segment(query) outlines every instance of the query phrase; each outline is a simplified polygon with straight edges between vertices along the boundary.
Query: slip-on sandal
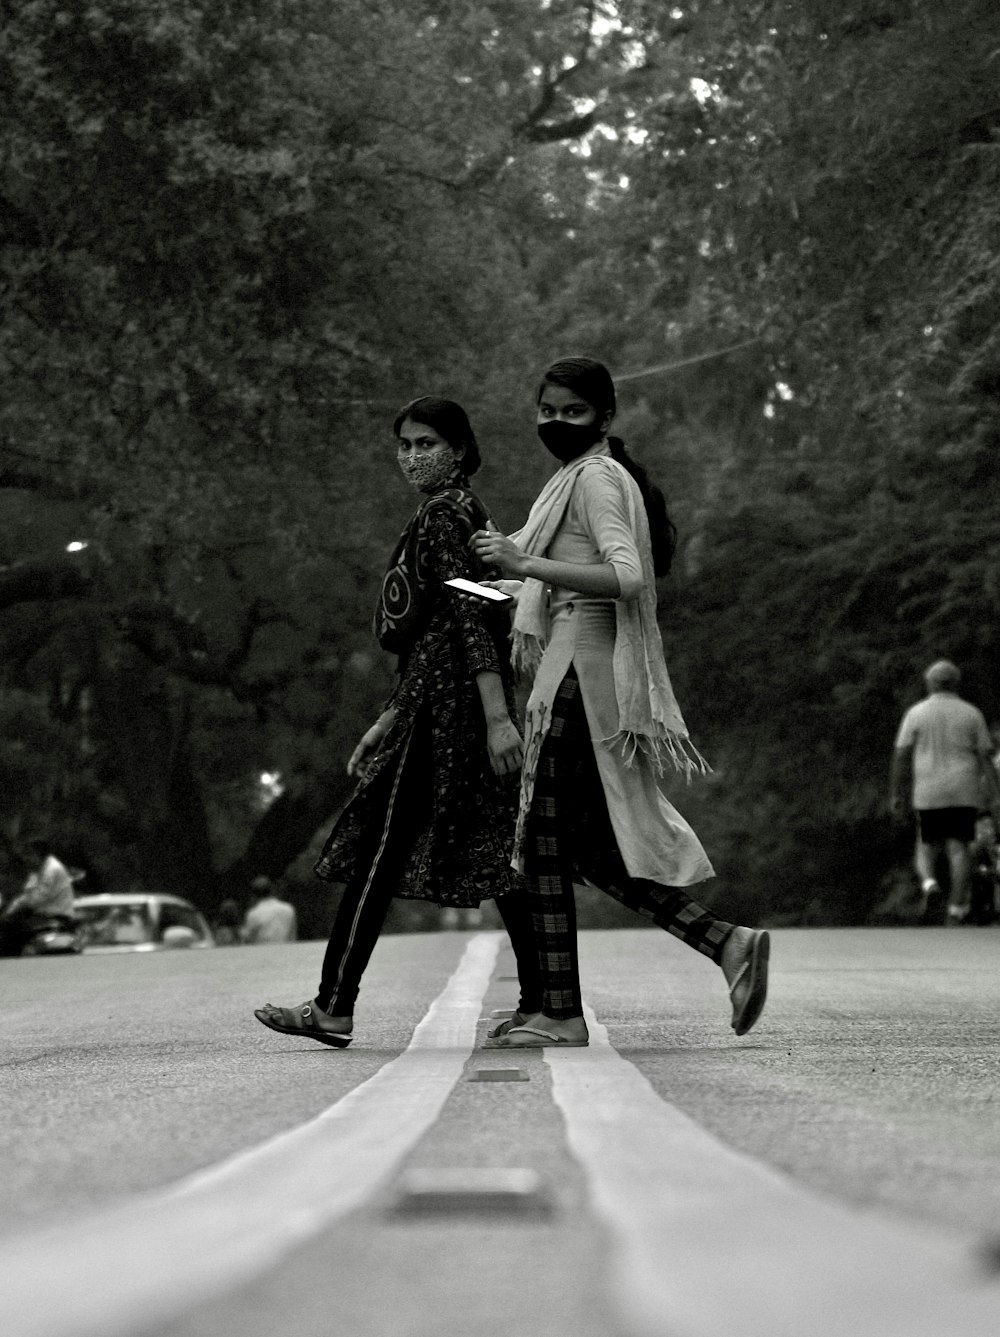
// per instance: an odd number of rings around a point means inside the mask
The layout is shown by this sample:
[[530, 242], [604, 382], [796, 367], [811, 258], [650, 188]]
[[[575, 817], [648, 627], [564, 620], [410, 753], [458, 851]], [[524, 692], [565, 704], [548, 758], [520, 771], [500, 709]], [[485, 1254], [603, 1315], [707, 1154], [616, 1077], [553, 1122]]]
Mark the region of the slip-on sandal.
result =
[[547, 1046], [566, 1047], [588, 1047], [590, 1037], [578, 1040], [569, 1039], [555, 1032], [532, 1026], [512, 1027], [499, 1041], [497, 1048], [539, 1048]]
[[323, 1030], [316, 1021], [313, 1007], [308, 1004], [293, 1008], [280, 1007], [267, 1003], [261, 1008], [254, 1010], [254, 1015], [263, 1025], [276, 1032], [313, 1039], [325, 1044], [344, 1049], [351, 1043], [352, 1036]]
[[515, 1010], [510, 1018], [502, 1021], [492, 1029], [487, 1032], [487, 1039], [498, 1039], [508, 1034], [510, 1030], [524, 1025], [526, 1018], [520, 1012]]
[[744, 1035], [755, 1025], [761, 1014], [766, 1000], [770, 941], [768, 932], [754, 930], [747, 946], [747, 954], [729, 989], [733, 1010], [731, 1025], [738, 1037]]

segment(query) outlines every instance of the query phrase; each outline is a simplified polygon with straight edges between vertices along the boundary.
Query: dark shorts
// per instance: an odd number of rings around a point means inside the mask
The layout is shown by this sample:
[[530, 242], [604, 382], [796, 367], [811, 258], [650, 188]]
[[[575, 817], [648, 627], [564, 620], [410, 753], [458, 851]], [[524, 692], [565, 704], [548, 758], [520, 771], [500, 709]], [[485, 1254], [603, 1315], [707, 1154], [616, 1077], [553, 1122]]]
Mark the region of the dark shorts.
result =
[[945, 808], [917, 810], [917, 819], [920, 838], [925, 844], [940, 844], [949, 839], [969, 843], [974, 839], [977, 809], [972, 807], [949, 807]]

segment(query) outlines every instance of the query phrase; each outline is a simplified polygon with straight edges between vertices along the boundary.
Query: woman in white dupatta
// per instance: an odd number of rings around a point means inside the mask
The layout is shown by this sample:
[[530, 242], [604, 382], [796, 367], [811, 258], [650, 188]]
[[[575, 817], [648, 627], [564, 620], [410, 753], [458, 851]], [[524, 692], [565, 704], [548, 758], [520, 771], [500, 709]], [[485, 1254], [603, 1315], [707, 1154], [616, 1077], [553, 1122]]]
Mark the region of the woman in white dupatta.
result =
[[534, 504], [523, 530], [508, 538], [492, 530], [478, 530], [472, 540], [477, 557], [519, 581], [498, 582], [518, 599], [514, 623], [514, 659], [519, 669], [535, 675], [527, 712], [520, 809], [514, 847], [513, 866], [526, 875], [544, 988], [543, 1009], [492, 1032], [503, 1047], [588, 1044], [577, 964], [574, 879], [594, 884], [707, 956], [722, 968], [731, 992], [733, 1030], [744, 1035], [759, 1018], [766, 996], [769, 935], [721, 921], [685, 890], [714, 874], [695, 832], [665, 797], [661, 780], [666, 767], [685, 773], [707, 767], [690, 740], [671, 687], [656, 619], [655, 577], [669, 570], [675, 535], [661, 495], [618, 439], [606, 435], [616, 412], [615, 384], [604, 365], [589, 358], [568, 358], [552, 364], [536, 396], [538, 435], [561, 464]]

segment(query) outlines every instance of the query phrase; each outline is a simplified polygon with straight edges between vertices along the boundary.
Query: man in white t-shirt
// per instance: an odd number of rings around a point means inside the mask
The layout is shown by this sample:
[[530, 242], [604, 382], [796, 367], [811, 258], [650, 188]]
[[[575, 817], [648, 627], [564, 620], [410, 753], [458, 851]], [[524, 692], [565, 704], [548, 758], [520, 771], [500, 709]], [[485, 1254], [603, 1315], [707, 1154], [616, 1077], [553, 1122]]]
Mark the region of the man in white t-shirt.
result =
[[291, 904], [282, 900], [275, 894], [269, 878], [262, 874], [254, 879], [251, 885], [254, 902], [244, 918], [242, 940], [246, 943], [271, 943], [295, 941], [297, 936], [296, 912]]
[[961, 671], [949, 660], [938, 660], [923, 673], [928, 695], [905, 713], [896, 737], [892, 768], [890, 805], [895, 816], [904, 813], [908, 782], [917, 822], [915, 866], [921, 885], [921, 911], [926, 908], [928, 895], [938, 890], [935, 869], [939, 854], [946, 851], [950, 876], [949, 923], [963, 923], [969, 912], [971, 885], [970, 846], [974, 838], [976, 817], [986, 802], [1000, 816], [1000, 782], [991, 761], [993, 746], [983, 713], [957, 694]]

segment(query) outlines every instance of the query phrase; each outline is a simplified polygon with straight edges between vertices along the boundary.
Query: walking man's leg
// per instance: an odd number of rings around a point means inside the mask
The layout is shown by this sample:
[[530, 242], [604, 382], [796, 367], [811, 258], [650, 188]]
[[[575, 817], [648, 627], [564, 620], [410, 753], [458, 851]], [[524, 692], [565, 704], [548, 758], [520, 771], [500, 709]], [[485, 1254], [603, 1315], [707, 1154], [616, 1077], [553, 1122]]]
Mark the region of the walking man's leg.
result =
[[968, 845], [959, 839], [949, 838], [946, 845], [950, 879], [950, 892], [948, 908], [949, 922], [962, 923], [968, 917], [971, 901], [971, 862]]
[[920, 825], [921, 814], [918, 812], [918, 826], [914, 854], [914, 867], [920, 883], [920, 901], [917, 914], [925, 914], [929, 897], [940, 890], [936, 874], [937, 863], [942, 851], [941, 844], [924, 839]]

